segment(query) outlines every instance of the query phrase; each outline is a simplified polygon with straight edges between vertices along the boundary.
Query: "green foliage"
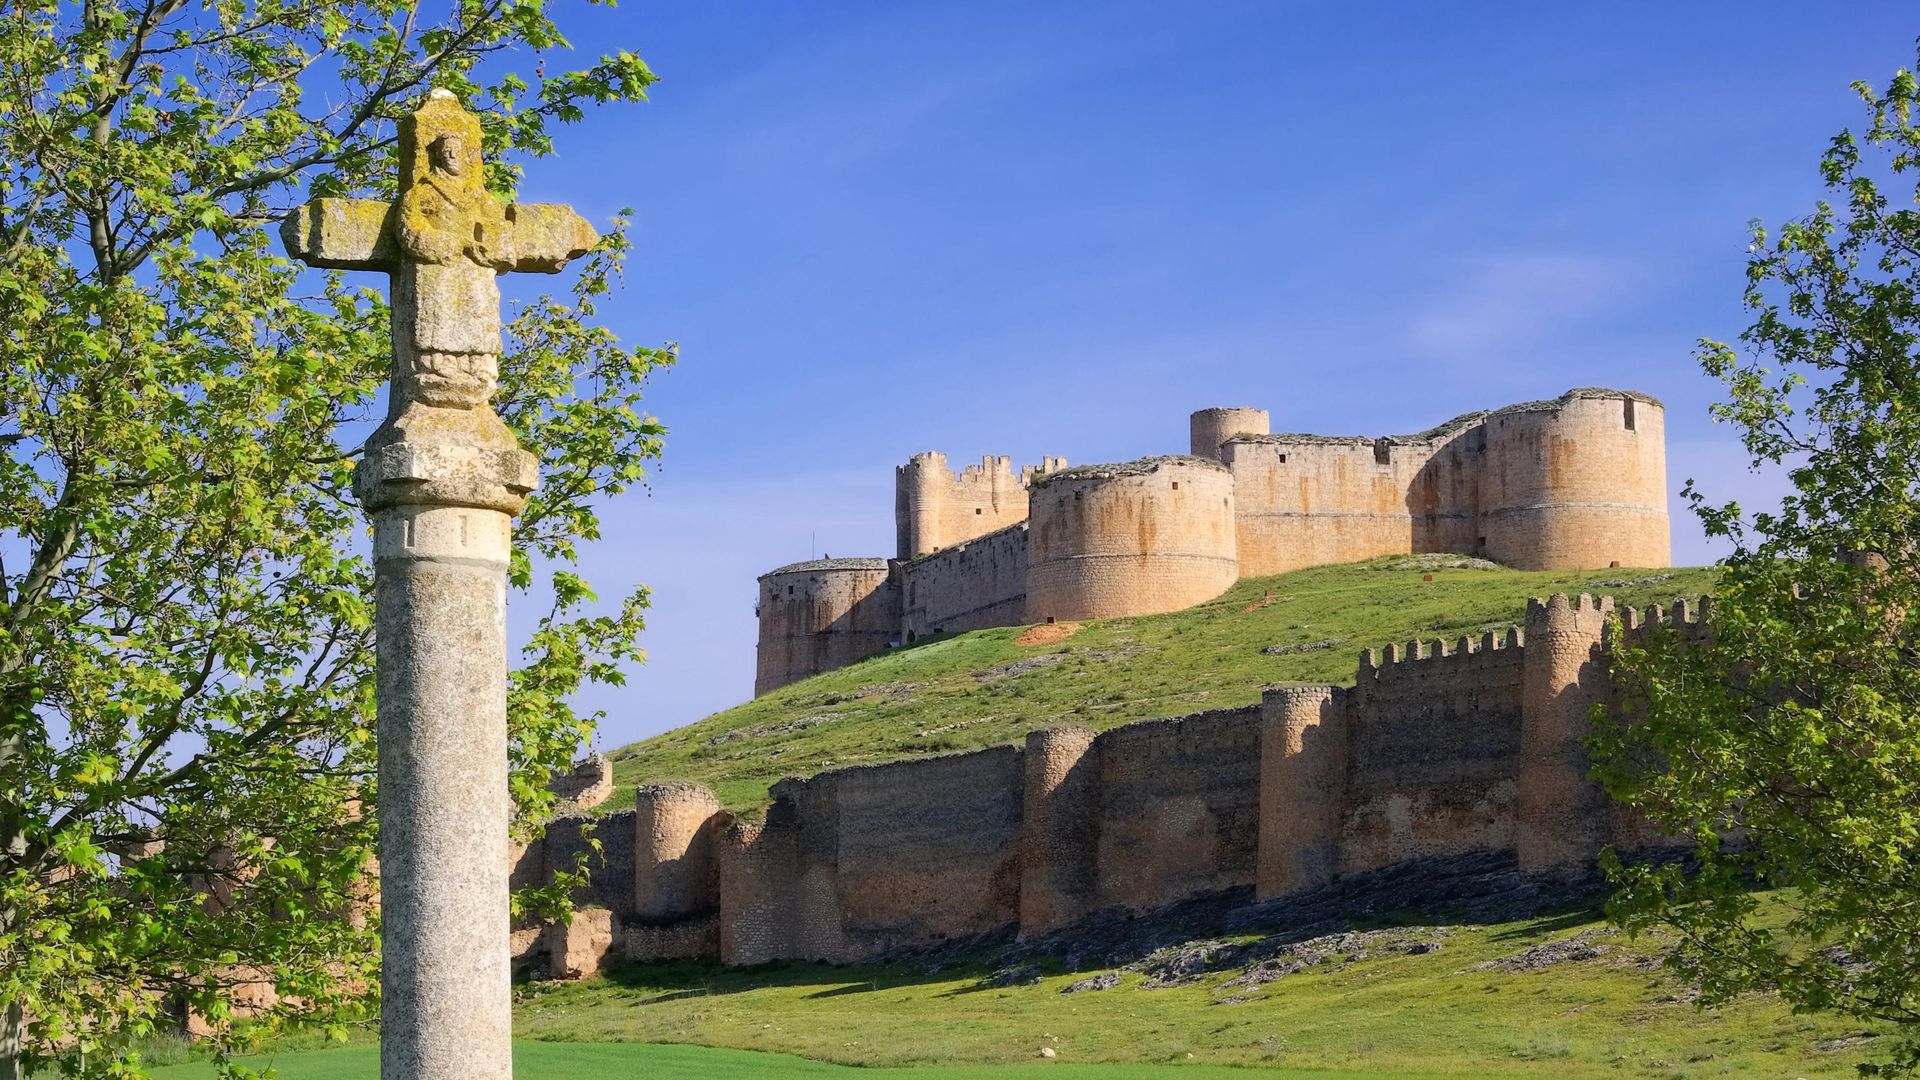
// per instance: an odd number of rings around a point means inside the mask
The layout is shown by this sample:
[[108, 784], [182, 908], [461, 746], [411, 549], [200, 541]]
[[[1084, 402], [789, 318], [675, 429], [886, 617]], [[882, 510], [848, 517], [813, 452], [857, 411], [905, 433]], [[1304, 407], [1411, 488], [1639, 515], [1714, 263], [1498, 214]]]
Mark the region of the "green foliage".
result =
[[[1687, 492], [1708, 532], [1733, 543], [1711, 611], [1711, 640], [1692, 646], [1666, 635], [1616, 653], [1633, 725], [1599, 728], [1596, 745], [1609, 789], [1669, 831], [1693, 841], [1698, 867], [1613, 868], [1620, 884], [1616, 913], [1629, 927], [1669, 926], [1683, 935], [1676, 962], [1715, 1001], [1755, 988], [1776, 989], [1798, 1008], [1838, 1010], [1903, 1026], [1907, 1042], [1885, 1073], [1920, 1067], [1920, 812], [1920, 668], [1912, 651], [1920, 608], [1920, 379], [1920, 212], [1911, 204], [1920, 137], [1912, 123], [1917, 81], [1902, 70], [1883, 93], [1858, 84], [1872, 119], [1864, 135], [1843, 133], [1830, 144], [1820, 170], [1835, 199], [1771, 235], [1755, 224], [1744, 299], [1756, 319], [1741, 337], [1747, 351], [1709, 340], [1699, 350], [1703, 368], [1725, 382], [1728, 396], [1715, 414], [1738, 429], [1756, 466], [1786, 466], [1794, 489], [1777, 513], [1744, 514], [1737, 504], [1714, 505], [1690, 483]], [[1790, 917], [1773, 926], [1755, 919], [1752, 883], [1789, 888]]]
[[1351, 684], [1361, 650], [1416, 638], [1454, 640], [1519, 623], [1528, 597], [1559, 592], [1600, 592], [1637, 606], [1700, 594], [1712, 586], [1713, 574], [1702, 570], [1540, 572], [1446, 568], [1447, 559], [1392, 557], [1367, 563], [1322, 567], [1240, 582], [1216, 600], [1170, 614], [1089, 622], [1071, 638], [1039, 646], [1017, 645], [1024, 627], [989, 629], [922, 641], [800, 682], [613, 753], [618, 791], [606, 806], [627, 806], [635, 783], [679, 779], [708, 783], [731, 808], [757, 807], [780, 776], [808, 775], [823, 768], [978, 748], [1020, 739], [1027, 731], [1070, 723], [1100, 729], [1142, 719], [1257, 703], [1263, 686], [1287, 681]]
[[[282, 257], [269, 225], [311, 194], [392, 194], [395, 121], [435, 85], [450, 87], [483, 117], [493, 188], [508, 195], [522, 159], [550, 151], [553, 123], [575, 120], [588, 104], [639, 100], [654, 77], [631, 53], [532, 79], [499, 66], [503, 54], [544, 73], [549, 53], [567, 45], [543, 4], [516, 0], [457, 0], [439, 21], [397, 0], [90, 0], [82, 6], [30, 0], [0, 12], [0, 896], [0, 1070], [6, 1069], [6, 1004], [29, 1016], [28, 1062], [87, 1077], [137, 1072], [129, 1044], [184, 1007], [226, 1028], [228, 982], [266, 978], [289, 998], [277, 1013], [337, 1024], [367, 1015], [376, 955], [373, 924], [351, 917], [374, 840], [370, 580], [363, 518], [347, 486], [388, 366], [387, 310], [377, 282], [304, 272]], [[517, 532], [513, 586], [551, 599], [510, 686], [515, 798], [530, 821], [550, 808], [545, 779], [570, 759], [593, 721], [565, 704], [583, 681], [618, 682], [621, 662], [636, 659], [644, 591], [591, 615], [592, 589], [569, 570], [577, 543], [598, 536], [596, 503], [640, 480], [664, 430], [638, 409], [642, 381], [671, 351], [624, 347], [591, 322], [628, 249], [618, 226], [571, 281], [568, 297], [530, 302], [509, 321], [500, 411], [542, 465], [543, 481]]]

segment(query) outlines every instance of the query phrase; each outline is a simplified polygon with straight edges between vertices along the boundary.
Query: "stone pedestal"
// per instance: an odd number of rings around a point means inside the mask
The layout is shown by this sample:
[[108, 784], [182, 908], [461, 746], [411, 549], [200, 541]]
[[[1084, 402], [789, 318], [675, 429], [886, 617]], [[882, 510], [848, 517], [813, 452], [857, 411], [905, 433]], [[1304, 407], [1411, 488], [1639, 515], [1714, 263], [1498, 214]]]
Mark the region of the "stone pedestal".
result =
[[383, 922], [382, 1007], [382, 1077], [506, 1080], [510, 1075], [511, 1011], [507, 850], [511, 808], [507, 782], [505, 594], [510, 520], [507, 513], [463, 507], [397, 506], [376, 512], [378, 724]]

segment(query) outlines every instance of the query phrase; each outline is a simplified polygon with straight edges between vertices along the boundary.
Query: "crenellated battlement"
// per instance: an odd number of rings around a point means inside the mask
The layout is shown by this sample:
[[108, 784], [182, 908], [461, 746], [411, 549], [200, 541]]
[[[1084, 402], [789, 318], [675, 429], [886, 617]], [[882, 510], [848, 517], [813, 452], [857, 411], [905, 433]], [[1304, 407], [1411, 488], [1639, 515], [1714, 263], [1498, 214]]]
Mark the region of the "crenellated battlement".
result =
[[1690, 636], [1703, 636], [1706, 632], [1711, 613], [1711, 597], [1704, 597], [1697, 602], [1682, 598], [1675, 601], [1671, 606], [1653, 605], [1644, 610], [1630, 607], [1621, 608], [1618, 623], [1620, 630], [1628, 641], [1643, 641], [1659, 630], [1680, 631]]
[[967, 464], [956, 474], [948, 465], [946, 456], [937, 450], [916, 454], [896, 470], [896, 494], [897, 558], [904, 561], [930, 554], [1025, 520], [1028, 514], [1028, 487], [1040, 477], [1066, 467], [1064, 457], [1045, 456], [1041, 464], [1022, 466], [1016, 474], [1010, 456], [983, 455], [978, 464]]
[[1482, 634], [1462, 636], [1456, 640], [1438, 639], [1431, 641], [1420, 639], [1364, 649], [1359, 658], [1358, 677], [1361, 681], [1400, 678], [1426, 674], [1442, 666], [1479, 662], [1476, 658], [1495, 652], [1524, 649], [1526, 639], [1525, 631], [1516, 625], [1502, 629], [1486, 631]]

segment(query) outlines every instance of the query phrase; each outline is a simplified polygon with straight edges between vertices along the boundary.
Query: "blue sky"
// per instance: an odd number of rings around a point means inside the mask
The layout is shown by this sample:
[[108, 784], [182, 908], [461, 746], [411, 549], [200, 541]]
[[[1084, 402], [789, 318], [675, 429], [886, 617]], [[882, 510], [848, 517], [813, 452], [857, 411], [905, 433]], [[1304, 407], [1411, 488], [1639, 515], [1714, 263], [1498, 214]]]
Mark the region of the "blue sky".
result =
[[[1458, 413], [1600, 383], [1646, 391], [1667, 402], [1672, 486], [1694, 476], [1712, 493], [1760, 498], [1776, 481], [1747, 476], [1737, 445], [1705, 416], [1715, 391], [1690, 358], [1695, 338], [1737, 334], [1747, 220], [1798, 216], [1820, 195], [1815, 162], [1830, 136], [1862, 118], [1847, 84], [1912, 65], [1920, 14], [1899, 3], [1509, 4], [630, 2], [561, 17], [583, 52], [631, 48], [664, 76], [648, 105], [601, 112], [559, 134], [559, 157], [530, 164], [521, 198], [571, 201], [599, 222], [631, 205], [637, 249], [626, 291], [602, 311], [625, 340], [680, 343], [682, 364], [655, 382], [649, 404], [672, 431], [653, 489], [615, 502], [585, 569], [608, 598], [642, 580], [656, 591], [645, 642], [652, 658], [623, 689], [589, 691], [582, 702], [608, 711], [599, 742], [607, 748], [691, 721], [751, 695], [756, 574], [814, 553], [891, 555], [892, 467], [920, 449], [1090, 462], [1185, 450], [1188, 412], [1221, 403], [1270, 408], [1277, 429], [1380, 435], [1421, 429]], [[1688, 515], [1675, 512], [1676, 560], [1713, 558]]]

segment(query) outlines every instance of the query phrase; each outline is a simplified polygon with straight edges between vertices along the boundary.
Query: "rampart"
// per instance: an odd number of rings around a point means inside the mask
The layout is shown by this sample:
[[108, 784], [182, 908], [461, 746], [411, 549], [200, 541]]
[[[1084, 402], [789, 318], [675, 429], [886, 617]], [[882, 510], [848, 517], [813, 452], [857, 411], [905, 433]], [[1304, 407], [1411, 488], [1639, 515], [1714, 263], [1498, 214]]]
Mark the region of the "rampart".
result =
[[1524, 570], [1669, 565], [1663, 406], [1631, 391], [1585, 388], [1555, 398], [1464, 415], [1419, 434], [1381, 437], [1272, 434], [1265, 409], [1205, 408], [1189, 417], [1189, 455], [1074, 468], [1055, 456], [1015, 473], [1008, 457], [988, 457], [955, 475], [940, 452], [918, 454], [896, 470], [897, 559], [818, 560], [782, 568], [762, 577], [756, 695], [930, 634], [1040, 621], [1152, 614], [1204, 603], [1243, 577], [1395, 554], [1446, 552], [1482, 557]]
[[[795, 958], [845, 962], [1014, 927], [1029, 935], [1055, 929], [1103, 910], [1143, 911], [1226, 890], [1250, 888], [1262, 899], [1289, 895], [1402, 864], [1499, 854], [1540, 875], [1585, 869], [1606, 844], [1630, 851], [1661, 842], [1590, 780], [1584, 738], [1594, 705], [1618, 706], [1606, 651], [1610, 626], [1629, 636], [1659, 625], [1704, 634], [1706, 625], [1692, 605], [1617, 613], [1608, 599], [1558, 596], [1528, 604], [1522, 626], [1452, 642], [1408, 642], [1362, 653], [1353, 686], [1275, 686], [1256, 705], [1131, 724], [1098, 733], [1074, 727], [1034, 732], [1020, 745], [832, 771], [776, 784], [761, 822], [735, 822], [702, 787], [686, 784], [642, 786], [635, 811], [602, 820], [600, 837], [630, 836], [598, 860], [613, 882], [596, 881], [590, 897], [625, 925], [626, 955], [641, 959], [706, 955], [734, 965]], [[564, 820], [526, 865], [559, 865], [577, 848], [576, 830]]]
[[905, 607], [900, 638], [907, 644], [932, 634], [1026, 623], [1029, 549], [1028, 523], [1021, 521], [996, 531], [976, 537], [898, 566], [895, 579]]

